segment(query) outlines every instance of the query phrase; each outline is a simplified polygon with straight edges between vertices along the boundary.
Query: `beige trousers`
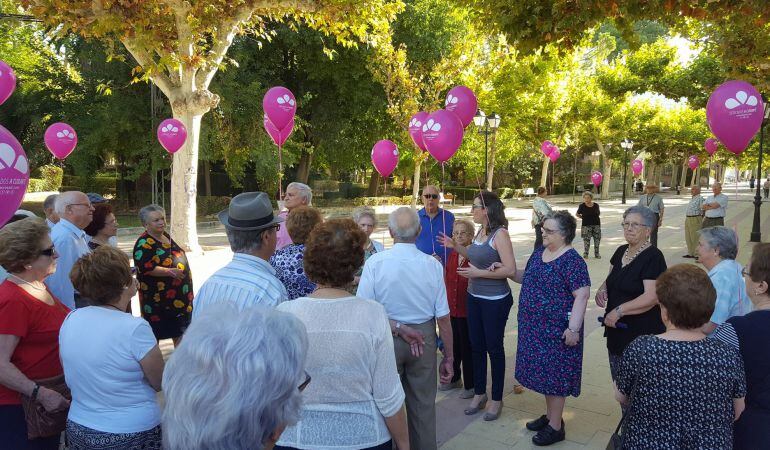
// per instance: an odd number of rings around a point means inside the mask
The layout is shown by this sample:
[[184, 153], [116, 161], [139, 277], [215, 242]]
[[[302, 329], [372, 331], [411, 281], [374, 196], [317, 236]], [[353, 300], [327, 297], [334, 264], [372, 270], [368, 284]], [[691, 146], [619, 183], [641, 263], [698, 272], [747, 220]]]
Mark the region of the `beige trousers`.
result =
[[693, 256], [697, 256], [697, 248], [699, 240], [699, 236], [698, 232], [701, 228], [702, 218], [699, 216], [693, 216], [691, 217], [686, 217], [685, 224], [685, 229], [687, 250], [689, 255]]

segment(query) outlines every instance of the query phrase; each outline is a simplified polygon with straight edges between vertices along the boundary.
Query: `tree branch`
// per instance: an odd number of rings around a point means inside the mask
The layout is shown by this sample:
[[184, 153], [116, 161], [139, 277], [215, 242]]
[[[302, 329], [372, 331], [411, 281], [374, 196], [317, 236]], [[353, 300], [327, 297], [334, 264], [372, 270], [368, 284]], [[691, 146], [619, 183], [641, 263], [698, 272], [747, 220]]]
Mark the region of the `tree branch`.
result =
[[148, 51], [136, 43], [134, 39], [128, 38], [124, 38], [122, 42], [128, 51], [145, 70], [150, 69], [150, 78], [163, 93], [171, 100], [172, 96], [172, 92], [176, 86], [165, 73], [157, 69], [157, 65]]
[[208, 53], [207, 61], [209, 61], [205, 66], [198, 71], [195, 82], [198, 89], [207, 89], [217, 72], [241, 25], [250, 19], [253, 9], [247, 7], [243, 7], [238, 9], [234, 15], [229, 18], [223, 19], [216, 27], [216, 40]]

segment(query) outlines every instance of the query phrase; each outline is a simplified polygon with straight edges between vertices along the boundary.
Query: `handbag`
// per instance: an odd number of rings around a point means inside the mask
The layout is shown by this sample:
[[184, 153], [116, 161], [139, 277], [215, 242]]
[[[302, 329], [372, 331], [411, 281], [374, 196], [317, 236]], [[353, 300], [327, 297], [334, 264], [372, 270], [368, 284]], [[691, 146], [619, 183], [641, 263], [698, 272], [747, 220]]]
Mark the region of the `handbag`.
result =
[[[622, 450], [624, 443], [624, 435], [620, 434], [622, 426], [628, 419], [632, 411], [633, 404], [629, 403], [629, 407], [624, 411], [620, 420], [606, 447], [606, 450]], [[637, 378], [632, 389], [628, 399], [631, 400], [634, 398], [639, 382], [639, 378]]]
[[[21, 395], [22, 407], [24, 411], [27, 427], [27, 435], [30, 440], [39, 438], [55, 436], [59, 434], [65, 430], [69, 407], [57, 412], [48, 412], [38, 400], [25, 395]], [[64, 375], [34, 381], [40, 386], [56, 391], [68, 400], [71, 400], [71, 393], [65, 381]]]

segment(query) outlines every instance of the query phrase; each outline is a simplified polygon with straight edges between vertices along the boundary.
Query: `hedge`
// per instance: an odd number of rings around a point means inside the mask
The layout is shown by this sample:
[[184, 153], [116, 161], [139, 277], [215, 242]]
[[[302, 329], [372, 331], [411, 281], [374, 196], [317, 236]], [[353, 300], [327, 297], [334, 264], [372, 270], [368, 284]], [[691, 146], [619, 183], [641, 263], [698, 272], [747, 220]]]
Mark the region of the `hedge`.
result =
[[196, 202], [197, 208], [197, 216], [208, 216], [216, 214], [228, 207], [231, 200], [231, 198], [226, 196], [197, 196]]
[[45, 180], [34, 178], [30, 178], [29, 183], [27, 188], [27, 192], [46, 192], [47, 190], [46, 188], [48, 184]]
[[61, 188], [63, 179], [63, 169], [60, 167], [52, 165], [44, 165], [39, 168], [40, 177], [43, 181], [45, 185], [43, 191], [57, 191]]

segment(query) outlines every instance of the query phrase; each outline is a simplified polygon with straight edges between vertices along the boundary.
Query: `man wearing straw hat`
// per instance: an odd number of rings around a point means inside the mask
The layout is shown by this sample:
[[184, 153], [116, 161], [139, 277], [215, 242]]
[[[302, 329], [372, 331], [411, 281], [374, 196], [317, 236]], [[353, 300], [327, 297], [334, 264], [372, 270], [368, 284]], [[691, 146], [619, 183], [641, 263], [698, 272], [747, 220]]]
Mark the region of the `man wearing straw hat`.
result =
[[219, 303], [231, 303], [241, 310], [251, 306], [260, 305], [273, 307], [288, 299], [287, 291], [276, 275], [275, 269], [267, 262], [275, 251], [278, 231], [284, 218], [274, 216], [271, 201], [265, 192], [246, 192], [236, 196], [231, 200], [229, 208], [219, 213], [218, 218], [225, 227], [229, 243], [234, 254], [232, 261], [212, 275], [200, 288], [195, 300], [193, 310], [193, 320], [211, 305]]

